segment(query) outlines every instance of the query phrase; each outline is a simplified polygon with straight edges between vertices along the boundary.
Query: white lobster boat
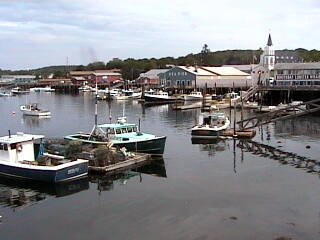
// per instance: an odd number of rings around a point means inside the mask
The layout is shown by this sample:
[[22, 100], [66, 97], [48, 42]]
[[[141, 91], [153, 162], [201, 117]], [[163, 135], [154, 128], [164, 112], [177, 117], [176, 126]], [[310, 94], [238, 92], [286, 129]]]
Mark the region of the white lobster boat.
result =
[[217, 112], [213, 113], [204, 113], [200, 114], [199, 119], [199, 123], [195, 126], [193, 127], [191, 132], [192, 138], [214, 138], [218, 137], [230, 126], [230, 122], [228, 118], [224, 113], [220, 112]]
[[[88, 161], [79, 159], [74, 161], [66, 159], [62, 156], [52, 155], [44, 153], [44, 148], [41, 140], [45, 137], [41, 135], [35, 135], [20, 133], [12, 136], [9, 131], [9, 136], [0, 137], [0, 174], [5, 176], [39, 181], [52, 182], [60, 182], [86, 176], [88, 172]], [[40, 144], [36, 142], [40, 140]]]
[[51, 114], [51, 112], [46, 110], [42, 110], [38, 108], [37, 104], [26, 104], [21, 106], [20, 109], [22, 111], [23, 115], [34, 116], [50, 116]]

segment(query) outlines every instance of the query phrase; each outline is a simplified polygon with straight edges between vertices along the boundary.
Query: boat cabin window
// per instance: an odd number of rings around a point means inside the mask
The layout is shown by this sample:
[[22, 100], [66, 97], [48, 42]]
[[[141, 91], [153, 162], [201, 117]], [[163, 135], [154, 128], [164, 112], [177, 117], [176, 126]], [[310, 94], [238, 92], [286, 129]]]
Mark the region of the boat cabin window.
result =
[[133, 132], [137, 132], [137, 127], [133, 127]]
[[117, 128], [119, 129], [116, 129], [116, 134], [121, 134], [121, 129]]
[[203, 120], [203, 124], [206, 125], [210, 125], [211, 123], [211, 116], [207, 117], [206, 116]]
[[121, 131], [123, 133], [127, 133], [127, 129], [126, 128], [122, 128]]
[[16, 144], [14, 143], [12, 144], [10, 144], [11, 151], [12, 150], [16, 149]]
[[129, 133], [133, 132], [133, 128], [131, 127], [127, 127], [128, 133]]
[[8, 145], [4, 143], [0, 143], [0, 150], [2, 150], [7, 151], [8, 149]]
[[114, 129], [112, 128], [106, 128], [106, 133], [109, 134], [114, 134]]

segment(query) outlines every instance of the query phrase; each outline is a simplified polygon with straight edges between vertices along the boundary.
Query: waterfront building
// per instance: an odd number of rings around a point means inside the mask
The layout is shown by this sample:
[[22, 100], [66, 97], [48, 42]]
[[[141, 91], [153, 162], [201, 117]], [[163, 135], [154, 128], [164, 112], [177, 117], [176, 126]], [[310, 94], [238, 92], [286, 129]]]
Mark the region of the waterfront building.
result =
[[36, 78], [36, 76], [34, 75], [1, 75], [0, 78], [0, 82], [7, 83], [19, 83], [17, 84], [26, 83], [31, 83], [35, 82]]
[[114, 69], [110, 70], [105, 70], [85, 71], [70, 71], [70, 76], [73, 84], [80, 85], [87, 84], [104, 83], [111, 84], [118, 81], [122, 81], [122, 76], [119, 69]]
[[215, 67], [193, 66], [177, 66], [165, 72], [165, 86], [168, 88], [191, 89], [198, 88], [203, 88], [206, 86], [209, 88], [219, 87], [222, 88], [230, 88], [234, 87], [239, 88], [245, 88], [251, 86], [252, 83], [250, 74], [241, 71], [233, 67]]
[[164, 86], [165, 84], [165, 79], [164, 74], [170, 69], [152, 69], [144, 73], [141, 73], [136, 82], [138, 86], [145, 85], [152, 87]]
[[283, 86], [305, 86], [320, 85], [320, 62], [314, 62], [310, 63], [276, 63], [274, 73], [275, 79], [275, 84]]

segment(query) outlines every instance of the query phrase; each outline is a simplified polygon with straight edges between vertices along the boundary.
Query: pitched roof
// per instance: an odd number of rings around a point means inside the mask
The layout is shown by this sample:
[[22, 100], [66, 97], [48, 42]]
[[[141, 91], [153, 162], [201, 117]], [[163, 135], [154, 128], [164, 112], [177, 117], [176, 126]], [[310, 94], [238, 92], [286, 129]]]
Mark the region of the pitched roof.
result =
[[158, 74], [164, 73], [168, 71], [169, 70], [171, 69], [152, 69], [144, 73], [140, 74], [140, 77], [151, 78], [158, 78]]
[[178, 68], [180, 68], [190, 73], [197, 75], [209, 76], [216, 75], [212, 73], [205, 70], [200, 67], [188, 66], [178, 66]]
[[250, 76], [250, 75], [233, 67], [200, 67], [205, 70], [213, 73], [217, 75], [224, 76]]

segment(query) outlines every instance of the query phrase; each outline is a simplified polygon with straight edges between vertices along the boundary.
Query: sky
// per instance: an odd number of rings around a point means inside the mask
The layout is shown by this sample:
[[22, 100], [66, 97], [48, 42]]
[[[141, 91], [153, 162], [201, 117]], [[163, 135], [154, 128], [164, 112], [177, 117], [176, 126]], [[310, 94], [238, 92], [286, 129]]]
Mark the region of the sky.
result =
[[258, 49], [265, 46], [270, 31], [275, 49], [293, 49], [301, 47], [308, 49], [320, 49], [320, 31], [318, 30], [320, 21], [320, 0], [314, 0], [163, 0], [159, 1], [149, 0], [0, 0], [0, 69], [31, 69], [45, 66], [70, 64], [74, 65], [81, 64], [86, 65], [91, 62], [98, 61], [106, 62], [114, 58], [127, 59], [125, 58], [177, 57], [200, 52], [204, 43], [208, 44], [211, 51], [231, 49]]

